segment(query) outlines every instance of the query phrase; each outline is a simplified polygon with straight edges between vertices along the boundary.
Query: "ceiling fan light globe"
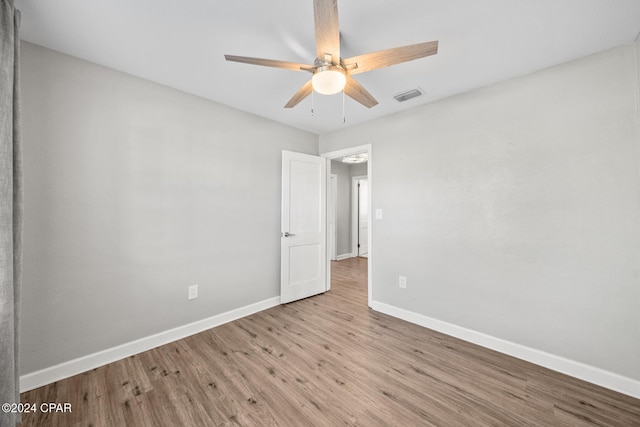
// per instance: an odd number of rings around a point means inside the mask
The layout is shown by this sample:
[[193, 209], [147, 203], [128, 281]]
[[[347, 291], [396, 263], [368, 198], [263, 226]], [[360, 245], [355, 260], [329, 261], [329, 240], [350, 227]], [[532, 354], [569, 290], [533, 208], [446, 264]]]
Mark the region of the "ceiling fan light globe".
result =
[[346, 76], [340, 69], [330, 69], [328, 70], [320, 70], [313, 75], [312, 82], [313, 89], [317, 92], [324, 95], [333, 95], [343, 90], [346, 83]]

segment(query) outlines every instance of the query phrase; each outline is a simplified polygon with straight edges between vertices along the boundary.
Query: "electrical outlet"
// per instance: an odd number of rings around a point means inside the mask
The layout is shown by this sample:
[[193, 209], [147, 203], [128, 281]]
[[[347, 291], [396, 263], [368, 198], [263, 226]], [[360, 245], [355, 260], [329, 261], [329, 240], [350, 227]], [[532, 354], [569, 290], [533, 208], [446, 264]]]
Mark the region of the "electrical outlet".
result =
[[188, 300], [190, 300], [198, 298], [198, 285], [192, 285], [188, 287]]
[[398, 281], [398, 286], [403, 289], [406, 289], [407, 287], [407, 280], [406, 276], [404, 276], [400, 275]]

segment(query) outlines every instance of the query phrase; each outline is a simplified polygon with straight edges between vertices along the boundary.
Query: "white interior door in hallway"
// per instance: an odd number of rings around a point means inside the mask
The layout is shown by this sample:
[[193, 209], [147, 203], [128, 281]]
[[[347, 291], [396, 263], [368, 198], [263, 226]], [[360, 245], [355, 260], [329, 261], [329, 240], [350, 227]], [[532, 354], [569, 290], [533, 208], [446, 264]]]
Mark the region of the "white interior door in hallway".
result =
[[368, 238], [369, 221], [368, 200], [368, 181], [367, 177], [352, 177], [352, 193], [353, 197], [352, 208], [352, 235], [353, 249], [352, 253], [357, 256], [368, 256], [369, 249]]
[[337, 203], [338, 181], [338, 176], [335, 174], [330, 174], [329, 183], [327, 190], [327, 228], [328, 226], [327, 235], [327, 242], [329, 253], [329, 259], [333, 261], [337, 259]]

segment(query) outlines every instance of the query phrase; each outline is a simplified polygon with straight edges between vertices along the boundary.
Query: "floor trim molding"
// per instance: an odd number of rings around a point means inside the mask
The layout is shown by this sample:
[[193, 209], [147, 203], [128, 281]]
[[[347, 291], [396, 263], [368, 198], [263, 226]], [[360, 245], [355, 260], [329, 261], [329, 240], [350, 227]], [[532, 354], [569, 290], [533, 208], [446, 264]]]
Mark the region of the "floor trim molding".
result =
[[640, 398], [640, 382], [630, 378], [595, 367], [528, 347], [439, 320], [377, 301], [372, 301], [371, 309], [457, 338], [458, 338], [544, 367], [636, 398]]
[[20, 391], [25, 392], [87, 371], [104, 365], [189, 336], [255, 313], [271, 308], [280, 304], [280, 297], [278, 296], [223, 313], [146, 337], [108, 349], [88, 355], [21, 376], [20, 381]]
[[355, 256], [351, 253], [345, 253], [347, 254], [342, 254], [337, 256], [336, 259], [338, 261], [339, 261], [353, 257]]

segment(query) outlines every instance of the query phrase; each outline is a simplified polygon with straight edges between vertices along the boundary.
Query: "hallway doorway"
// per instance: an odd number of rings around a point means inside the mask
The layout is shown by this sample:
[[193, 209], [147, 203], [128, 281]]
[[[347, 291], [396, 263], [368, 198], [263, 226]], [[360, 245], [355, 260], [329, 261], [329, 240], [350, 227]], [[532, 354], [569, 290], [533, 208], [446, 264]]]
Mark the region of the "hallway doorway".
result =
[[[357, 222], [356, 228], [352, 225], [352, 214], [347, 215], [348, 228], [351, 229], [347, 240], [351, 241], [347, 247], [346, 253], [341, 254], [339, 249], [337, 252], [336, 261], [331, 261], [332, 248], [327, 248], [327, 289], [332, 289], [331, 283], [333, 279], [333, 266], [338, 267], [338, 262], [348, 261], [363, 270], [357, 276], [366, 283], [366, 298], [368, 308], [372, 305], [373, 284], [372, 275], [373, 256], [374, 251], [371, 238], [373, 230], [371, 214], [371, 196], [373, 189], [371, 144], [320, 154], [327, 159], [327, 173], [329, 177], [335, 172], [331, 170], [332, 160], [339, 160], [342, 164], [355, 163], [361, 168], [359, 173], [349, 175], [347, 183], [351, 181], [351, 176], [357, 176], [366, 180], [366, 185], [362, 186], [362, 199], [358, 198], [358, 204], [361, 204], [362, 209], [355, 208], [364, 215], [362, 219]], [[355, 228], [356, 234], [356, 251], [353, 251], [353, 233]], [[341, 225], [337, 220], [335, 225], [338, 230]], [[348, 183], [347, 192], [352, 192]], [[336, 236], [336, 241], [340, 242], [340, 236]], [[350, 194], [346, 200], [353, 200]], [[365, 226], [360, 231], [360, 225]], [[348, 210], [353, 211], [352, 205]], [[366, 257], [359, 257], [360, 253]], [[357, 247], [360, 243], [360, 251]], [[347, 264], [339, 264], [340, 267]], [[339, 165], [336, 169], [343, 167]], [[330, 185], [330, 181], [326, 184]]]

